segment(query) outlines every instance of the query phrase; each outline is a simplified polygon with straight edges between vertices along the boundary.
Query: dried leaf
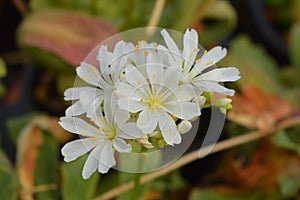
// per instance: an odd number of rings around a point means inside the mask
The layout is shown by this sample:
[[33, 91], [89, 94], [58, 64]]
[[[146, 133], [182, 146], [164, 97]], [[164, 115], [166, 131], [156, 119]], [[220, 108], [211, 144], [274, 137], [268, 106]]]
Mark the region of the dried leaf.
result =
[[116, 29], [111, 25], [95, 17], [64, 10], [48, 10], [46, 11], [36, 12], [30, 15], [21, 25], [18, 32], [19, 45], [22, 47], [32, 47], [42, 49], [60, 57], [69, 64], [76, 66], [80, 64], [80, 63], [97, 44], [111, 36], [117, 33]]
[[233, 109], [228, 113], [227, 117], [232, 120], [240, 124], [250, 128], [257, 128], [261, 130], [264, 130], [273, 125], [278, 121], [290, 115], [292, 111], [290, 106], [284, 100], [277, 96], [266, 93], [254, 86], [246, 85], [248, 86], [244, 86], [242, 95], [237, 94], [232, 97], [233, 101]]
[[[27, 126], [23, 128], [19, 135], [17, 142], [17, 151], [16, 168], [17, 174], [19, 178], [22, 189], [21, 198], [24, 199], [32, 199], [34, 190], [34, 181], [35, 171], [37, 167], [36, 165], [37, 159], [39, 155], [40, 147], [45, 142], [43, 134], [43, 130], [49, 131], [59, 142], [64, 143], [72, 137], [72, 135], [63, 130], [59, 125], [57, 118], [52, 118], [44, 116], [39, 116], [32, 120]], [[47, 159], [47, 153], [43, 156]]]

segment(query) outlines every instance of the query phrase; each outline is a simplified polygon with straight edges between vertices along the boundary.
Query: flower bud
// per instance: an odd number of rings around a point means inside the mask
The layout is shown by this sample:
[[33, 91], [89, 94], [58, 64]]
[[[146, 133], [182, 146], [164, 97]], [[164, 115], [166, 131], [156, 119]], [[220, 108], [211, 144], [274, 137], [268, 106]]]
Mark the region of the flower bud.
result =
[[177, 126], [178, 130], [180, 134], [185, 134], [190, 131], [190, 130], [192, 127], [192, 126], [191, 122], [187, 120], [184, 120], [180, 122]]
[[153, 146], [148, 140], [148, 136], [146, 134], [142, 135], [139, 139], [138, 137], [137, 142], [144, 146], [146, 148], [153, 148]]
[[192, 99], [192, 102], [197, 103], [199, 104], [200, 108], [204, 105], [206, 101], [206, 97], [202, 96], [203, 95], [199, 95], [195, 97]]

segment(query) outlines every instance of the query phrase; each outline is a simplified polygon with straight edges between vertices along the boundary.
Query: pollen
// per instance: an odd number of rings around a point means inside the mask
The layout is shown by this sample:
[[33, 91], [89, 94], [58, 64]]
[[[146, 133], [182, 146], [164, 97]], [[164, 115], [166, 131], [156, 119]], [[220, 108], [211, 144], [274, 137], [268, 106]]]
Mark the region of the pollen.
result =
[[99, 128], [100, 132], [103, 132], [103, 128], [99, 127], [101, 128]]
[[104, 117], [101, 117], [100, 120], [101, 122], [105, 122], [105, 121]]
[[213, 64], [213, 61], [208, 61], [205, 65], [207, 66]]
[[156, 75], [155, 72], [152, 76], [153, 79], [156, 79]]
[[194, 61], [197, 63], [201, 61], [201, 60], [202, 59], [198, 59]]
[[144, 52], [145, 57], [146, 56], [147, 56], [149, 52], [146, 50]]
[[136, 54], [140, 53], [139, 52], [139, 46], [137, 45], [136, 44], [135, 49]]
[[142, 98], [138, 101], [142, 103], [144, 100], [143, 98]]
[[205, 55], [207, 52], [207, 50], [205, 50], [204, 53]]
[[201, 50], [199, 48], [195, 48], [194, 51], [195, 52], [199, 52]]
[[96, 136], [94, 136], [95, 141], [96, 140], [98, 140], [100, 139]]
[[141, 81], [138, 80], [137, 82], [138, 86], [141, 86]]
[[87, 130], [88, 130], [90, 126], [88, 125], [84, 128]]
[[84, 137], [87, 135], [83, 133], [81, 135]]
[[93, 71], [94, 74], [98, 79], [99, 75], [99, 74], [95, 68], [91, 67], [90, 69]]

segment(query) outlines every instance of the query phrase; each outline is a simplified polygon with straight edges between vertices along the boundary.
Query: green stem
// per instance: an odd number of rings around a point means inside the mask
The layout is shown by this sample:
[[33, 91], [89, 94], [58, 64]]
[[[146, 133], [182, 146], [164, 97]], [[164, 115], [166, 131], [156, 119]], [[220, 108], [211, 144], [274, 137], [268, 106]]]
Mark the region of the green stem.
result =
[[137, 173], [135, 174], [134, 183], [134, 187], [132, 191], [132, 197], [131, 199], [133, 200], [137, 200], [138, 198], [138, 196], [141, 184], [140, 179], [141, 181], [141, 173]]

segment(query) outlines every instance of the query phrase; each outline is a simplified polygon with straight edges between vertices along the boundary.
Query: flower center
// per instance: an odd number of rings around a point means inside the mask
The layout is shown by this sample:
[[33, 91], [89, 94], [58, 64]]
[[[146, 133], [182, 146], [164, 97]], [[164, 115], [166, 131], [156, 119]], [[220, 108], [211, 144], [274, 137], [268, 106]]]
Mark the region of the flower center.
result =
[[148, 107], [151, 109], [152, 109], [161, 105], [161, 100], [158, 95], [152, 95], [149, 99], [148, 103]]
[[109, 127], [108, 130], [105, 131], [105, 136], [110, 140], [116, 139], [115, 138], [117, 134], [117, 131], [115, 127]]

